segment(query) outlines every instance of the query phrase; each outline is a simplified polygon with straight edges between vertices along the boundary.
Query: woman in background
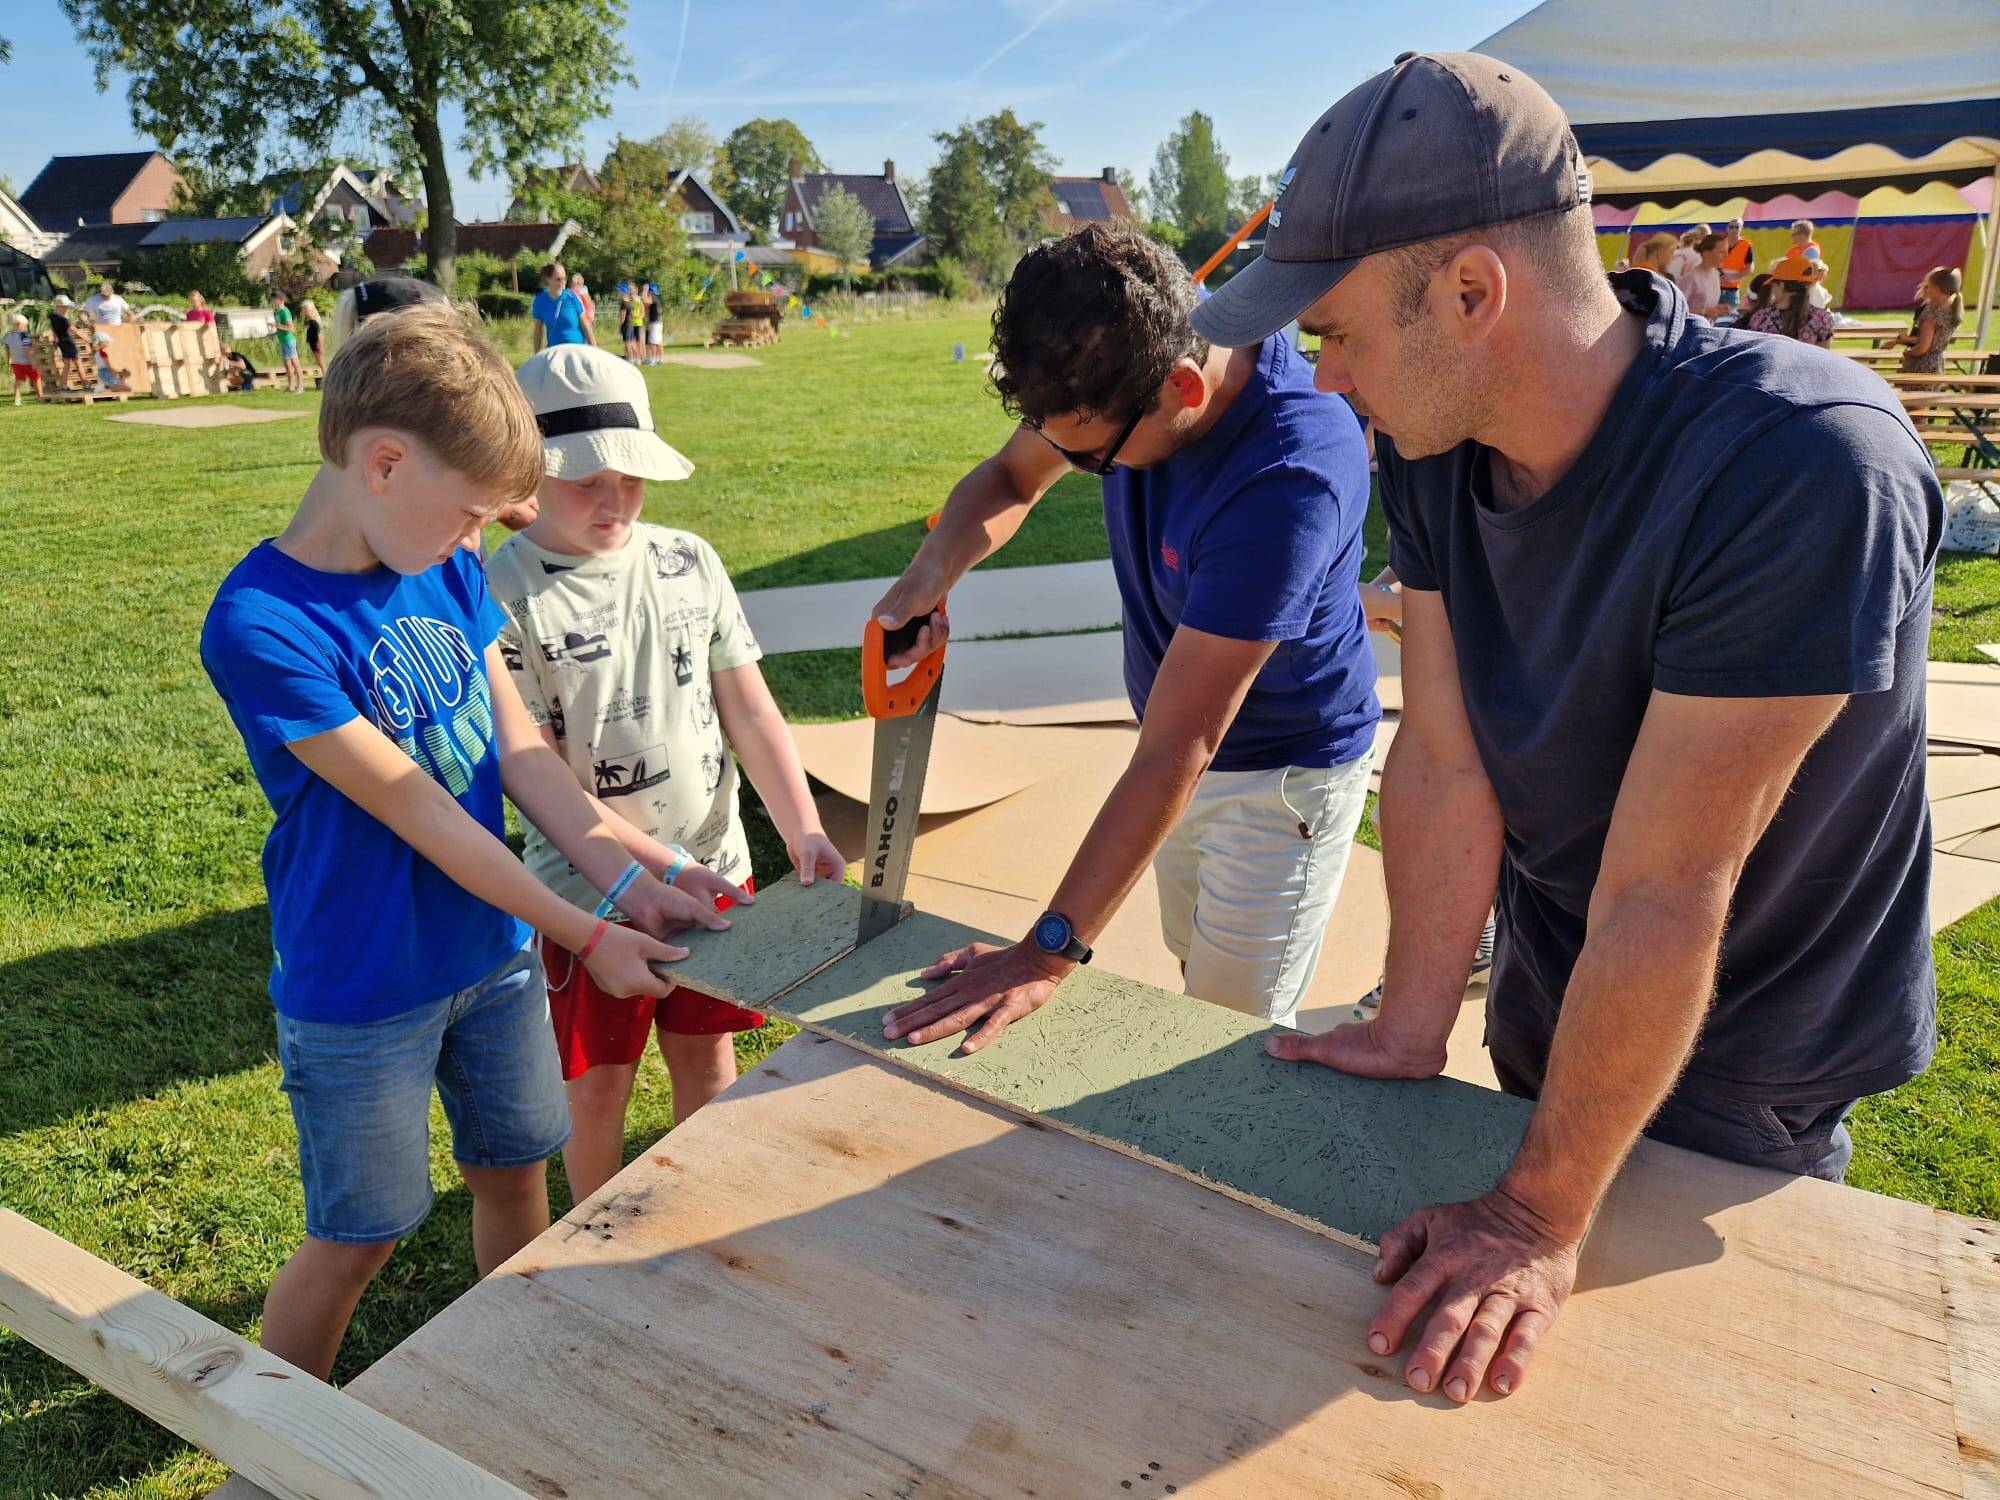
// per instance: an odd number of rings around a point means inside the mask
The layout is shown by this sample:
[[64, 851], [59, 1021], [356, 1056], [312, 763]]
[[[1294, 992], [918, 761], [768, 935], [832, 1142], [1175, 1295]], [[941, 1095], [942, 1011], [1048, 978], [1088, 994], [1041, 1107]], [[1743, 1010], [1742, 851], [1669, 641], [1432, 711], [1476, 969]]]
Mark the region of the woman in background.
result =
[[1942, 375], [1944, 358], [1963, 318], [1962, 278], [1959, 269], [1938, 265], [1920, 282], [1910, 331], [1887, 341], [1886, 347], [1905, 347], [1900, 366], [1902, 372]]

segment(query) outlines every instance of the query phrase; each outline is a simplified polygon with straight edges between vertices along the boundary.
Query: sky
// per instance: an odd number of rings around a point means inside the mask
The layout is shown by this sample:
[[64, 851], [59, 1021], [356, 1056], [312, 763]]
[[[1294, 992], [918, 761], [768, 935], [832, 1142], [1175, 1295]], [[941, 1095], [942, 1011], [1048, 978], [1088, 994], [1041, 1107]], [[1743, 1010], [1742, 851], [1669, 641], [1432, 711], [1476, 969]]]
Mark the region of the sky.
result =
[[[638, 82], [607, 84], [604, 117], [587, 126], [585, 158], [595, 165], [618, 134], [645, 137], [683, 113], [704, 116], [718, 136], [758, 115], [793, 118], [834, 170], [878, 173], [885, 158], [910, 178], [937, 155], [932, 133], [1004, 107], [1043, 124], [1042, 138], [1068, 174], [1087, 175], [1114, 165], [1146, 177], [1158, 144], [1190, 109], [1208, 113], [1235, 175], [1274, 173], [1283, 166], [1304, 130], [1330, 103], [1403, 50], [1467, 50], [1532, 7], [1526, 0], [1433, 0], [1420, 6], [1381, 0], [1009, 0], [760, 0], [755, 6], [708, 0], [631, 0], [624, 38]], [[13, 62], [0, 66], [0, 175], [23, 190], [48, 158], [56, 120], [63, 154], [150, 148], [131, 126], [123, 79], [114, 77], [107, 95], [95, 95], [91, 64], [54, 0], [8, 0], [0, 6], [0, 33], [13, 43]], [[505, 182], [473, 180], [463, 154], [454, 152], [454, 193], [461, 221], [499, 217], [510, 195]], [[354, 141], [347, 152], [359, 164], [370, 157], [366, 141]]]

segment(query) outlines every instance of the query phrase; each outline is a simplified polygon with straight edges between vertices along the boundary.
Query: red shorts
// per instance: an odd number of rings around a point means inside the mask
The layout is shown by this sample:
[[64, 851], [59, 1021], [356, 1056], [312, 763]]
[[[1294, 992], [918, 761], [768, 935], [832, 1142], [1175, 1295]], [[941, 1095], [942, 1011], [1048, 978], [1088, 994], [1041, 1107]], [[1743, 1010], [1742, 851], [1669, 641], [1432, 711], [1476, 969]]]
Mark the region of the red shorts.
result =
[[[649, 1034], [656, 1024], [662, 1033], [678, 1035], [711, 1035], [758, 1029], [765, 1023], [765, 1016], [680, 986], [665, 997], [615, 997], [603, 992], [570, 951], [545, 936], [540, 938], [544, 964], [548, 974], [550, 1007], [565, 1081], [572, 1080], [598, 1064], [635, 1064], [643, 1056]], [[745, 890], [754, 893], [754, 881], [744, 881]], [[731, 903], [725, 899], [718, 907], [725, 911]]]
[[39, 386], [40, 376], [38, 370], [35, 366], [9, 362], [13, 378], [17, 382], [26, 381], [34, 385]]

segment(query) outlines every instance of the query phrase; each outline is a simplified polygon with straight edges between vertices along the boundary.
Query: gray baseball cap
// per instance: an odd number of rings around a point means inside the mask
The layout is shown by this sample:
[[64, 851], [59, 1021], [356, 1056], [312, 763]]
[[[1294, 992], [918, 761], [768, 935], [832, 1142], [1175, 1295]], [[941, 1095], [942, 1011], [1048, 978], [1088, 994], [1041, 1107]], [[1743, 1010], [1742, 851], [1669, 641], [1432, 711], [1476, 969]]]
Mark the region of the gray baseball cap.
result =
[[1385, 71], [1366, 80], [1329, 108], [1308, 130], [1280, 178], [1262, 255], [1198, 306], [1190, 319], [1196, 331], [1214, 344], [1238, 347], [1260, 342], [1304, 312], [1369, 254], [1588, 204], [1591, 184], [1575, 139], [1561, 107], [1531, 78], [1496, 59], [1476, 53], [1403, 54]]

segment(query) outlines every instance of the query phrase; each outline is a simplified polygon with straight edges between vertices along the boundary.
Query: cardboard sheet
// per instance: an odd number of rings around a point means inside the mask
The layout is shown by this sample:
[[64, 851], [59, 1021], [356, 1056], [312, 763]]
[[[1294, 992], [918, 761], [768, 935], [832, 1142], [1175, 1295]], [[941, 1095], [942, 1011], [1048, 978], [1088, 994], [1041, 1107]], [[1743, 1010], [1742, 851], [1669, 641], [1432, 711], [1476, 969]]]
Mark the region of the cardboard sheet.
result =
[[[1105, 630], [1121, 623], [1122, 609], [1108, 560], [1038, 566], [983, 568], [969, 575], [951, 595], [949, 605], [954, 643], [947, 667], [948, 686], [960, 655], [959, 644], [993, 636]], [[771, 654], [857, 645], [873, 607], [895, 582], [888, 577], [754, 591], [739, 595], [747, 618], [764, 652]]]
[[2000, 753], [1975, 751], [1961, 754], [1931, 754], [1927, 756], [1926, 795], [1933, 804], [1946, 799], [2000, 787]]
[[661, 357], [663, 364], [712, 369], [739, 368], [761, 365], [762, 361], [754, 357], [736, 353], [703, 351], [699, 352], [669, 352]]
[[[1063, 769], [1075, 759], [1100, 749], [1103, 742], [1093, 730], [1067, 727], [977, 724], [942, 714], [936, 725], [921, 807], [926, 816], [956, 813], [988, 805]], [[792, 734], [806, 771], [816, 780], [864, 806], [870, 794], [875, 721], [864, 719], [831, 724], [792, 726]]]
[[942, 709], [968, 720], [1022, 725], [1136, 723], [1124, 683], [1121, 633], [1113, 631], [1026, 639], [970, 642], [952, 647], [944, 673]]
[[291, 411], [276, 411], [238, 406], [201, 406], [138, 410], [109, 415], [107, 421], [186, 429], [204, 429], [298, 419], [307, 413]]
[[1928, 663], [1927, 732], [1931, 739], [2000, 749], [2000, 664], [1937, 663]]
[[1988, 829], [1953, 843], [1950, 851], [1952, 855], [2000, 863], [2000, 829]]
[[1937, 932], [2000, 894], [2000, 862], [1951, 853], [1934, 853], [1930, 906], [1932, 929]]
[[1932, 803], [1933, 842], [1942, 845], [1963, 837], [2000, 826], [2000, 787], [1953, 797]]

